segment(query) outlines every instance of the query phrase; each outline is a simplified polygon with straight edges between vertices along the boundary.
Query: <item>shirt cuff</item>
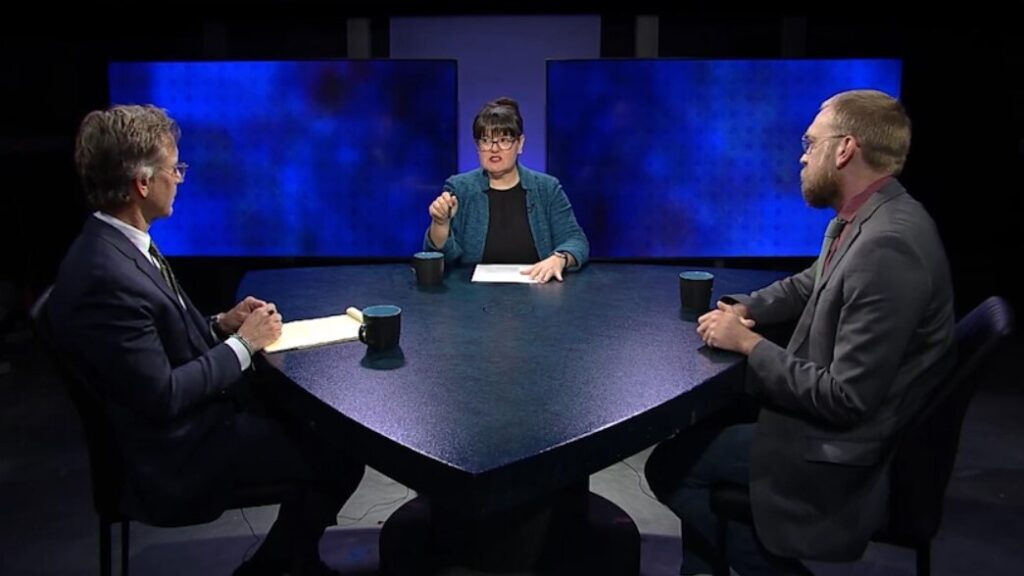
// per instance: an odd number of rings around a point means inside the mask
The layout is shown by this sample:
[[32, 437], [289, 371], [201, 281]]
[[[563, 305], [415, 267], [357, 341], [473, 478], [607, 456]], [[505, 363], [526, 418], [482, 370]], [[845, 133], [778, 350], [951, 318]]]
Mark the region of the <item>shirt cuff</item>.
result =
[[247, 346], [240, 341], [237, 337], [231, 336], [225, 342], [234, 352], [239, 362], [242, 371], [246, 371], [252, 364], [252, 359]]

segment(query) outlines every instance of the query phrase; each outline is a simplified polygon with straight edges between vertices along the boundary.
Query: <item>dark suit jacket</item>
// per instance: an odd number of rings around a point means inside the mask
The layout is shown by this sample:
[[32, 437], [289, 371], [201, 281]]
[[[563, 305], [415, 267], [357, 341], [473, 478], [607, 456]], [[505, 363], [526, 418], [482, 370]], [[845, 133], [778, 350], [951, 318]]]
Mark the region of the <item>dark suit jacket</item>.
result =
[[84, 383], [94, 389], [107, 408], [124, 460], [126, 484], [122, 507], [132, 517], [161, 526], [215, 519], [230, 489], [227, 454], [237, 445], [234, 423], [233, 385], [241, 379], [240, 365], [232, 349], [212, 336], [207, 323], [185, 295], [185, 308], [181, 306], [155, 266], [119, 231], [94, 217], [89, 217], [60, 267], [48, 308], [58, 352]]
[[943, 247], [933, 222], [922, 206], [894, 179], [877, 192], [860, 210], [816, 290], [814, 286], [814, 267], [740, 299], [760, 325], [798, 320], [796, 329], [786, 349], [765, 340], [756, 346], [748, 360], [748, 390], [763, 402], [752, 447], [750, 490], [755, 523], [759, 537], [770, 551], [783, 556], [844, 561], [860, 557], [872, 533], [884, 522], [888, 493], [888, 464], [894, 437], [952, 366], [954, 318], [951, 279]]

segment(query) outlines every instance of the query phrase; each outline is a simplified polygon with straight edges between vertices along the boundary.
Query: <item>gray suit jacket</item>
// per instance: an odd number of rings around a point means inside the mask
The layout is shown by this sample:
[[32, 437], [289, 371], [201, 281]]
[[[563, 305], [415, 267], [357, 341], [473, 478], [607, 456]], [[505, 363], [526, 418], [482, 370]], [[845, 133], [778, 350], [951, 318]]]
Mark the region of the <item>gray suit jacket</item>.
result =
[[817, 288], [813, 285], [815, 266], [738, 300], [747, 304], [752, 318], [762, 325], [799, 319], [794, 334], [785, 350], [767, 340], [757, 344], [749, 358], [747, 388], [763, 403], [752, 448], [750, 489], [755, 525], [760, 539], [770, 551], [783, 556], [846, 561], [860, 556], [872, 534], [884, 521], [888, 494], [888, 464], [894, 437], [952, 366], [954, 317], [951, 281], [944, 249], [931, 218], [894, 178], [862, 206]]

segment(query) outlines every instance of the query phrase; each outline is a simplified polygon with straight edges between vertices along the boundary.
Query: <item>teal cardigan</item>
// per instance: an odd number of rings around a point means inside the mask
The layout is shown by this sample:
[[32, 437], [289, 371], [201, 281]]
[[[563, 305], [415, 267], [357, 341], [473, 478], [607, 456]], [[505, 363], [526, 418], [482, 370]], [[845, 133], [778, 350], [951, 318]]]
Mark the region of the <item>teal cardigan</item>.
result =
[[[550, 175], [528, 169], [520, 164], [518, 168], [521, 184], [525, 191], [529, 224], [537, 252], [542, 260], [556, 251], [572, 253], [577, 264], [568, 270], [579, 270], [589, 259], [589, 243], [575, 216], [570, 203], [559, 181]], [[442, 247], [434, 246], [429, 237], [429, 227], [424, 238], [424, 249], [443, 252], [448, 263], [476, 264], [482, 260], [489, 225], [488, 175], [479, 168], [471, 171], [454, 175], [447, 179], [443, 188], [458, 198], [458, 210], [452, 219], [449, 237]]]

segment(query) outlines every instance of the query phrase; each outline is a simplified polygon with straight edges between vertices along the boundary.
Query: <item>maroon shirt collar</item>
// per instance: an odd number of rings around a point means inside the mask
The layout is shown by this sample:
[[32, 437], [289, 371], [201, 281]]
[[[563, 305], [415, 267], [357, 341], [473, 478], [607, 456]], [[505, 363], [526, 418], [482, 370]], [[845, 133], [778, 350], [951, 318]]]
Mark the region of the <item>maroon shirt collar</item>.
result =
[[887, 175], [877, 180], [871, 184], [863, 191], [848, 200], [844, 204], [838, 213], [838, 217], [848, 222], [852, 221], [861, 207], [879, 190], [893, 178]]

